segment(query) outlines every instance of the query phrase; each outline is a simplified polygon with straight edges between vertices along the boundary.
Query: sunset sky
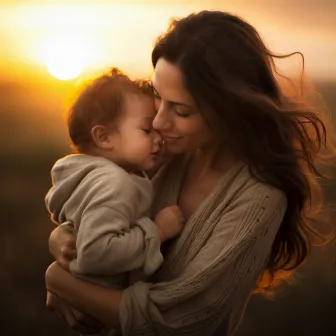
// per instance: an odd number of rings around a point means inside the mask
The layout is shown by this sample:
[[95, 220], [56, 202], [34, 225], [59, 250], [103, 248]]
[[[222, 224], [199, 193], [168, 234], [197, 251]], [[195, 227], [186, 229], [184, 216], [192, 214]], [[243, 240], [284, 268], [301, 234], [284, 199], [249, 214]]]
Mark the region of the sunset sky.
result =
[[[155, 38], [165, 30], [171, 17], [181, 17], [193, 12], [205, 9], [216, 9], [229, 11], [237, 14], [254, 24], [272, 50], [279, 53], [287, 53], [300, 50], [305, 56], [307, 74], [315, 78], [336, 80], [336, 0], [234, 0], [158, 1], [103, 1], [99, 0], [83, 1], [60, 0], [38, 1], [1, 1], [0, 5], [0, 80], [17, 79], [23, 76], [32, 77], [34, 73], [45, 74], [49, 73], [64, 80], [79, 74], [84, 75], [99, 71], [111, 65], [120, 67], [138, 76], [148, 75], [151, 71], [150, 54]], [[280, 63], [283, 70], [299, 69], [299, 58]]]

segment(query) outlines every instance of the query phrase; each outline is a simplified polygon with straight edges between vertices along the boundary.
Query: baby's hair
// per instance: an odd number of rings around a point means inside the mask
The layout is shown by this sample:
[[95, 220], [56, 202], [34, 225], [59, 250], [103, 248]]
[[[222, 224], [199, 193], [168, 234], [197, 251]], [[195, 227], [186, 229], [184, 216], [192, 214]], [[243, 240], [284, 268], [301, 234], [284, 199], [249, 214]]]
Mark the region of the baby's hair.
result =
[[125, 94], [133, 94], [151, 96], [153, 95], [153, 90], [150, 81], [146, 80], [132, 80], [118, 68], [111, 68], [109, 72], [101, 75], [95, 79], [83, 89], [69, 110], [67, 116], [67, 123], [72, 149], [78, 153], [84, 153], [92, 143], [91, 130], [95, 125], [102, 125], [110, 127], [116, 127], [120, 117], [123, 111], [125, 98]]

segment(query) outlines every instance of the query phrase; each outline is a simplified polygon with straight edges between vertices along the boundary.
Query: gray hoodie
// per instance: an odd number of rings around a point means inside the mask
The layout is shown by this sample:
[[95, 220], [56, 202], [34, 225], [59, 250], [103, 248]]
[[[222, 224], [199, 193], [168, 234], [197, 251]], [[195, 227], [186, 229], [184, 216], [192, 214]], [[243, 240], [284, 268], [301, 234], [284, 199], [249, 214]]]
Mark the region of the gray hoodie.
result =
[[159, 268], [163, 261], [163, 257], [160, 251], [161, 242], [157, 228], [154, 222], [148, 218], [152, 197], [153, 190], [151, 181], [146, 177], [130, 174], [117, 165], [105, 158], [86, 155], [69, 155], [57, 161], [53, 167], [51, 173], [53, 185], [46, 196], [45, 200], [47, 208], [53, 221], [58, 224], [69, 222], [73, 225], [77, 234], [77, 258], [70, 263], [70, 270], [76, 276], [106, 286], [123, 288], [127, 283], [128, 273], [135, 270], [140, 271], [147, 276], [152, 274]]

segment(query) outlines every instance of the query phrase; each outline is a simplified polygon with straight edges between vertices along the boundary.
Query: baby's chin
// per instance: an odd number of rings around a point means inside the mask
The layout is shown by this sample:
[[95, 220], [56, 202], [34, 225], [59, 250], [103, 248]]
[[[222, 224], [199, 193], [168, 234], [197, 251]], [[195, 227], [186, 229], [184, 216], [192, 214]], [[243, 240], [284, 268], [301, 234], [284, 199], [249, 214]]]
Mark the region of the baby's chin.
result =
[[160, 166], [161, 159], [159, 158], [155, 159], [154, 159], [149, 162], [147, 162], [140, 166], [139, 169], [143, 171], [148, 172], [152, 171], [156, 169]]

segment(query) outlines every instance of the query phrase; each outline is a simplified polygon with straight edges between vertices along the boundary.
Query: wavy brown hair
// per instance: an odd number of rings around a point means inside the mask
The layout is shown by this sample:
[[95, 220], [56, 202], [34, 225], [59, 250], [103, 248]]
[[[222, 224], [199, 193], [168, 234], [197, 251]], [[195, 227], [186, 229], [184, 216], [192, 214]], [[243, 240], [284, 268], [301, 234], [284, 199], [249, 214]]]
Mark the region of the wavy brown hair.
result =
[[218, 11], [203, 11], [172, 22], [167, 33], [159, 37], [152, 53], [152, 62], [154, 66], [161, 57], [179, 67], [183, 73], [185, 84], [192, 95], [201, 111], [211, 111], [211, 117], [206, 113], [202, 114], [217, 136], [218, 142], [230, 146], [249, 166], [251, 172], [256, 178], [281, 190], [286, 194], [288, 202], [287, 210], [273, 245], [266, 269], [257, 286], [257, 290], [272, 288], [276, 281], [296, 268], [308, 257], [314, 237], [322, 237], [316, 225], [316, 215], [320, 212], [322, 204], [322, 191], [318, 179], [323, 176], [318, 169], [320, 159], [335, 155], [333, 136], [322, 108], [317, 108], [308, 103], [301, 91], [291, 94], [285, 90], [275, 66], [274, 59], [288, 57], [294, 55], [277, 56], [266, 47], [255, 28], [237, 16]]

